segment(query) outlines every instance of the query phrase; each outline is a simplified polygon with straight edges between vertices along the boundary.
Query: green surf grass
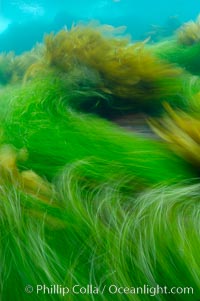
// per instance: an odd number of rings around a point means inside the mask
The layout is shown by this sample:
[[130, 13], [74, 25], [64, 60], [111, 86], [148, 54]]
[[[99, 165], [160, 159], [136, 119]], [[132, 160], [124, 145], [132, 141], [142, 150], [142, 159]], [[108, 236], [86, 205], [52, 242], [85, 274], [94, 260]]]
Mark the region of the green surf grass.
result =
[[68, 101], [67, 91], [60, 87], [60, 83], [54, 78], [46, 79], [41, 82], [30, 83], [21, 90], [15, 90], [12, 96], [5, 98], [1, 96], [2, 108], [2, 116], [1, 125], [4, 135], [3, 141], [7, 144], [11, 144], [18, 149], [23, 148], [27, 149], [29, 155], [28, 159], [21, 167], [25, 169], [31, 169], [50, 180], [52, 180], [65, 165], [77, 161], [83, 161], [87, 164], [79, 170], [86, 178], [89, 177], [98, 183], [105, 182], [110, 179], [116, 180], [126, 177], [132, 177], [133, 183], [139, 181], [141, 186], [156, 184], [162, 182], [175, 182], [193, 176], [184, 164], [178, 159], [160, 142], [147, 139], [141, 138], [136, 135], [128, 133], [110, 123], [92, 115], [88, 115], [76, 112], [66, 105]]
[[[102, 119], [95, 115], [81, 112], [79, 104], [85, 101], [96, 104], [101, 100], [106, 103], [109, 99], [88, 86], [86, 90], [76, 83], [67, 79], [67, 75], [52, 71], [44, 77], [39, 77], [27, 82], [22, 86], [9, 86], [0, 90], [0, 150], [27, 152], [28, 159], [17, 157], [19, 173], [13, 172], [12, 167], [13, 161], [6, 165], [0, 151], [0, 229], [1, 233], [0, 258], [1, 262], [0, 275], [0, 299], [9, 301], [48, 300], [86, 301], [90, 300], [109, 301], [115, 300], [146, 301], [152, 299], [160, 301], [195, 301], [200, 298], [199, 245], [199, 184], [193, 184], [193, 179], [196, 175], [195, 171], [181, 159], [175, 156], [164, 142], [141, 137], [135, 133], [129, 133], [110, 122]], [[64, 296], [32, 293], [28, 295], [25, 291], [26, 285], [32, 285], [35, 291], [37, 284], [49, 286], [56, 284], [71, 287], [75, 285], [85, 286], [92, 284], [101, 290], [106, 284], [106, 293], [94, 295], [72, 294]], [[193, 287], [193, 294], [161, 294], [153, 296], [149, 294], [119, 294], [113, 295], [107, 292], [110, 285], [122, 287], [165, 286], [170, 287]], [[39, 188], [35, 193], [26, 190], [20, 182], [20, 172], [30, 170], [36, 173], [51, 186], [52, 195], [44, 198]], [[194, 85], [187, 85], [181, 97], [186, 98], [189, 92], [194, 93]], [[183, 76], [185, 80], [191, 75]], [[167, 88], [168, 80], [163, 87]]]
[[[58, 178], [55, 187], [57, 197], [52, 204], [42, 203], [39, 199], [28, 196], [17, 190], [5, 185], [0, 191], [1, 199], [1, 230], [4, 234], [1, 238], [1, 244], [5, 246], [1, 251], [1, 260], [3, 264], [1, 272], [1, 281], [2, 285], [1, 294], [2, 300], [13, 300], [13, 294], [16, 300], [58, 300], [142, 300], [148, 300], [153, 297], [148, 294], [138, 294], [112, 295], [107, 291], [111, 284], [121, 287], [167, 286], [169, 290], [173, 287], [189, 287], [193, 288], [193, 294], [155, 294], [155, 291], [151, 290], [155, 300], [196, 300], [200, 297], [199, 268], [199, 184], [182, 187], [176, 186], [155, 188], [140, 194], [136, 197], [130, 197], [125, 200], [124, 195], [120, 193], [120, 186], [109, 183], [92, 190], [86, 196], [77, 182], [76, 167], [63, 171]], [[101, 290], [105, 284], [107, 288], [106, 293], [97, 295], [71, 294], [66, 296], [42, 294], [36, 295], [36, 291], [29, 295], [23, 291], [27, 284], [34, 286], [35, 291], [38, 284], [45, 284], [48, 288], [55, 284], [71, 287], [75, 285], [85, 286], [90, 283]]]

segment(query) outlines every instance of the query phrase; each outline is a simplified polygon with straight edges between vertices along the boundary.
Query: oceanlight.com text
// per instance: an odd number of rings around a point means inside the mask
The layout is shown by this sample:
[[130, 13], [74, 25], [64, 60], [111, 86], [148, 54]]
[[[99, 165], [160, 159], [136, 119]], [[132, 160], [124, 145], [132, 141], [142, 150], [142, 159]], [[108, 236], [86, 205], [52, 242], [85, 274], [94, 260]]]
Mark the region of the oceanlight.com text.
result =
[[145, 285], [138, 287], [131, 286], [129, 287], [116, 285], [114, 284], [98, 286], [90, 284], [84, 286], [77, 284], [70, 287], [57, 284], [51, 285], [41, 284], [34, 286], [30, 285], [26, 285], [25, 290], [26, 294], [32, 294], [34, 293], [38, 295], [59, 295], [63, 296], [70, 295], [96, 295], [101, 294], [101, 295], [105, 294], [116, 295], [148, 295], [152, 297], [159, 295], [165, 295], [169, 294], [174, 295], [193, 295], [195, 290], [191, 287], [178, 287], [158, 286], [160, 285], [153, 286]]

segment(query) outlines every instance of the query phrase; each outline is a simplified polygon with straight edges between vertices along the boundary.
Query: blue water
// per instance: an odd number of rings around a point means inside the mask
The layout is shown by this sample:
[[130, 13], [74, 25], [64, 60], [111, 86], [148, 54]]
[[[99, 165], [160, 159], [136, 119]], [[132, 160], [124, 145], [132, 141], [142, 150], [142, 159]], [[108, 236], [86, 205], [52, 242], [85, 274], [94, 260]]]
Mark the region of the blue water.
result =
[[70, 27], [73, 23], [77, 23], [82, 20], [86, 21], [97, 20], [102, 23], [110, 24], [116, 26], [126, 25], [127, 32], [131, 34], [133, 40], [143, 39], [148, 36], [152, 36], [152, 40], [171, 35], [181, 24], [192, 19], [195, 20], [200, 10], [200, 0], [170, 0], [166, 1], [150, 0], [80, 0], [31, 0], [0, 0], [0, 51], [13, 51], [17, 54], [32, 48], [36, 42], [41, 42], [45, 33], [53, 31], [57, 31], [65, 26]]

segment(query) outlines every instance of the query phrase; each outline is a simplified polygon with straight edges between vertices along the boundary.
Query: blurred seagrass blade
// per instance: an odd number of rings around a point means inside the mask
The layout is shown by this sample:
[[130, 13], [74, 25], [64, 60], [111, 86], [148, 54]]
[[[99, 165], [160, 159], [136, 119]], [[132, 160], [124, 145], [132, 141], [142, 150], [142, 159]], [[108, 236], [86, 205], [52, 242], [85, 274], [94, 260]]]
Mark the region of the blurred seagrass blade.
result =
[[199, 115], [198, 117], [194, 114], [190, 113], [186, 113], [180, 110], [176, 111], [171, 108], [166, 102], [164, 105], [167, 114], [163, 118], [155, 120], [150, 118], [149, 123], [153, 130], [163, 139], [169, 144], [170, 148], [174, 150], [177, 154], [193, 165], [198, 168], [200, 167], [200, 124]]

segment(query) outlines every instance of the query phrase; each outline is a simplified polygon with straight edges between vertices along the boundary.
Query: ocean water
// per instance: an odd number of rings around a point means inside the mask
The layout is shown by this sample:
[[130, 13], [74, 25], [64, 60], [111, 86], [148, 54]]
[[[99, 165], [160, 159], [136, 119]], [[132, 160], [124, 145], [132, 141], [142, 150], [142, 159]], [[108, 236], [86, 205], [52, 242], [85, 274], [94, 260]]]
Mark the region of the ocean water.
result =
[[73, 24], [82, 21], [88, 22], [92, 20], [97, 20], [101, 23], [117, 26], [127, 26], [127, 32], [131, 34], [133, 40], [139, 40], [151, 36], [152, 41], [170, 35], [183, 23], [189, 20], [196, 18], [200, 10], [200, 2], [197, 0], [170, 0], [166, 1], [150, 0], [142, 0], [138, 1], [132, 0], [76, 0], [72, 1], [66, 0], [59, 0], [55, 1], [51, 0], [0, 0], [0, 52], [7, 51], [13, 51], [18, 54], [31, 49], [37, 42], [41, 42], [45, 33], [55, 32], [66, 26], [69, 27]]

